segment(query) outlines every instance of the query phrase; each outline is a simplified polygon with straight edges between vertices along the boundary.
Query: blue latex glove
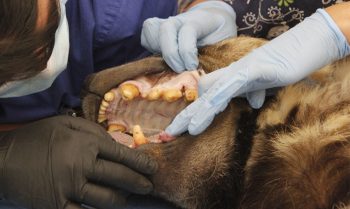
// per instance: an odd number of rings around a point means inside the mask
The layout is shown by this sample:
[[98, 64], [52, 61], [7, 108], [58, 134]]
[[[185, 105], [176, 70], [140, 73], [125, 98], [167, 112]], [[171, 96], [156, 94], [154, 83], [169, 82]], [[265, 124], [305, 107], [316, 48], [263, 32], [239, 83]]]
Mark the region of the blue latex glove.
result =
[[196, 5], [186, 12], [167, 19], [153, 18], [148, 19], [144, 22], [141, 37], [141, 44], [151, 52], [161, 54], [168, 65], [175, 71], [179, 73], [185, 70], [193, 70], [197, 69], [199, 65], [197, 47], [213, 44], [225, 39], [236, 36], [237, 34], [237, 27], [235, 21], [236, 15], [232, 8], [226, 3], [219, 1], [208, 1]]
[[[259, 94], [265, 94], [264, 89], [287, 85], [299, 81], [314, 71], [334, 61], [342, 58], [350, 54], [350, 47], [345, 37], [330, 16], [324, 10], [320, 9], [317, 12], [287, 32], [249, 54], [240, 60], [223, 69], [205, 76], [200, 81], [200, 97], [186, 108], [175, 118], [170, 126], [166, 130], [167, 133], [174, 136], [178, 135], [188, 130], [190, 134], [195, 135], [199, 134], [207, 128], [213, 120], [215, 115], [224, 110], [232, 98], [245, 93], [255, 91]], [[257, 106], [263, 103], [260, 101], [255, 101]]]

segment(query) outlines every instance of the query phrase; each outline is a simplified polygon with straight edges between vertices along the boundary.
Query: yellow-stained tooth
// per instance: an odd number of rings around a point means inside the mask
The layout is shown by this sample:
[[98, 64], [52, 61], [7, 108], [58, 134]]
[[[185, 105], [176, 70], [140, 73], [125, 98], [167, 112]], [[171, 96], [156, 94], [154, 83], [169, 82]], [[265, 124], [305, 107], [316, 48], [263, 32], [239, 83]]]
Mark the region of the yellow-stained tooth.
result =
[[144, 135], [140, 126], [139, 125], [135, 125], [133, 128], [133, 136], [135, 145], [138, 146], [143, 144], [147, 144], [149, 142], [147, 138]]
[[161, 93], [163, 93], [159, 90], [161, 89], [153, 89], [155, 90], [151, 90], [149, 94], [147, 95], [147, 99], [150, 100], [157, 100], [161, 97]]
[[106, 115], [99, 115], [98, 118], [98, 123], [101, 123], [107, 120]]
[[105, 110], [101, 110], [100, 108], [99, 113], [99, 115], [103, 115], [107, 112]]
[[105, 108], [109, 107], [109, 103], [107, 101], [103, 100], [101, 104], [101, 106], [105, 107]]
[[191, 102], [197, 99], [198, 97], [198, 91], [195, 89], [186, 89], [185, 92], [185, 99], [187, 102]]
[[110, 91], [111, 92], [107, 92], [104, 96], [104, 100], [108, 102], [109, 102], [113, 101], [115, 97], [114, 93]]
[[100, 108], [100, 110], [105, 111], [106, 111], [107, 108], [101, 105]]
[[137, 87], [138, 86], [136, 86], [132, 84], [126, 83], [128, 84], [124, 84], [119, 87], [120, 89], [121, 94], [123, 99], [129, 101], [140, 95], [140, 93]]
[[120, 132], [124, 132], [126, 131], [126, 127], [122, 125], [118, 124], [111, 124], [110, 126], [109, 124], [108, 131], [109, 132], [114, 132], [116, 131]]
[[168, 90], [164, 91], [163, 95], [162, 96], [163, 99], [168, 102], [173, 102], [177, 100], [182, 97], [182, 93], [181, 90], [174, 89], [172, 90]]

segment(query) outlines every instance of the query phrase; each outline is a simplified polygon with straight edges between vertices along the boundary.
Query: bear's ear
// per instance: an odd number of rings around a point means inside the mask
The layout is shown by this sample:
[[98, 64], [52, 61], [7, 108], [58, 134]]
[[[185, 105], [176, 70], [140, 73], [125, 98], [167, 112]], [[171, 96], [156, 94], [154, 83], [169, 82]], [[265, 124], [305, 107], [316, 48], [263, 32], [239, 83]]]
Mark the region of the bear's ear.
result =
[[160, 57], [150, 57], [144, 59], [116, 67], [111, 68], [89, 75], [86, 80], [82, 92], [82, 107], [85, 118], [92, 121], [96, 122], [99, 108], [101, 102], [104, 94], [124, 81], [132, 79], [138, 76], [143, 75], [160, 72], [168, 70], [169, 71], [171, 70], [166, 64]]

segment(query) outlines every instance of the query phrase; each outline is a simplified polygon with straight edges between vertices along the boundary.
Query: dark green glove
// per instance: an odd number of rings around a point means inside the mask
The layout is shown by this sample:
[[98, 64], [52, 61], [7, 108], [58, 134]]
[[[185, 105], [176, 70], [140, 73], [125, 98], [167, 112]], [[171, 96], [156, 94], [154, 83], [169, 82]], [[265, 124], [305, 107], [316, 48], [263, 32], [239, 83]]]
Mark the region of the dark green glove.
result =
[[0, 198], [13, 201], [26, 208], [41, 209], [78, 209], [83, 204], [100, 209], [116, 209], [124, 207], [128, 193], [147, 194], [153, 189], [153, 184], [142, 174], [151, 174], [155, 172], [158, 164], [145, 154], [128, 148], [113, 141], [106, 131], [97, 125], [86, 120], [67, 116], [60, 116], [39, 121], [10, 132], [0, 133]]

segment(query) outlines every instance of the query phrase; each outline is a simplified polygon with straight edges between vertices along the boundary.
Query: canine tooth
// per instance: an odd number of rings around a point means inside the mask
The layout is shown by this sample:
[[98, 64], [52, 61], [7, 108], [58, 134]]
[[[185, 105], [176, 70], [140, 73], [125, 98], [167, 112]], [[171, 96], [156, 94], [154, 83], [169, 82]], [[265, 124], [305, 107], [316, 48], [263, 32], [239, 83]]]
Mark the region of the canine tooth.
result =
[[113, 92], [107, 92], [104, 96], [104, 100], [108, 102], [110, 102], [114, 100], [115, 96]]
[[101, 123], [105, 121], [106, 120], [107, 120], [106, 116], [104, 115], [99, 115], [98, 117], [98, 121], [97, 119], [98, 123]]
[[126, 127], [122, 125], [116, 124], [111, 124], [110, 126], [109, 124], [108, 131], [111, 132], [117, 131], [121, 132], [125, 132], [126, 131]]
[[163, 99], [168, 102], [173, 102], [177, 100], [182, 97], [182, 93], [181, 90], [174, 89], [172, 90], [166, 90], [163, 94]]
[[103, 100], [101, 104], [101, 106], [106, 107], [106, 108], [109, 107], [109, 103], [107, 101]]
[[136, 147], [137, 146], [144, 144], [147, 144], [148, 142], [148, 140], [144, 135], [140, 126], [139, 125], [135, 125], [133, 128], [133, 136]]
[[161, 91], [158, 89], [153, 89], [155, 90], [151, 90], [151, 92], [147, 95], [147, 99], [150, 100], [158, 100], [161, 96]]
[[187, 102], [191, 102], [197, 99], [198, 97], [198, 91], [195, 89], [186, 89], [185, 92], [185, 99]]
[[120, 86], [120, 91], [123, 99], [129, 101], [140, 95], [140, 93], [137, 87], [138, 86], [136, 86], [132, 84], [124, 84]]

